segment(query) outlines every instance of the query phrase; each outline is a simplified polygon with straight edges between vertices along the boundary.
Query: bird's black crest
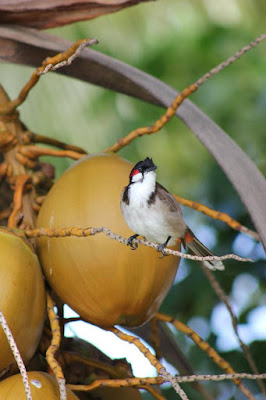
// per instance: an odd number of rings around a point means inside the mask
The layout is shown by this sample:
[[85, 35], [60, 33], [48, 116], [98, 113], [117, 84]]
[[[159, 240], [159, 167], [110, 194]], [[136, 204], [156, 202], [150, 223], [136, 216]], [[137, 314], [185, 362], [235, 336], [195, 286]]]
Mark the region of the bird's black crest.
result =
[[151, 171], [156, 169], [157, 167], [153, 162], [153, 160], [152, 159], [147, 157], [145, 160], [141, 161], [140, 161], [135, 165], [131, 171], [130, 176], [130, 177], [133, 176], [136, 171], [138, 171], [142, 173]]

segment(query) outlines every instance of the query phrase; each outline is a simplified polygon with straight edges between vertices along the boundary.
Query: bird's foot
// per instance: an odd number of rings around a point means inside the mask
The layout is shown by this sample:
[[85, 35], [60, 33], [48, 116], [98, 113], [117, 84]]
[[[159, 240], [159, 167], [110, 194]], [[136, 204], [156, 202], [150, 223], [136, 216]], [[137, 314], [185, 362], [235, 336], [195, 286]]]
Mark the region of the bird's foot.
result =
[[165, 258], [163, 257], [167, 256], [169, 255], [165, 253], [165, 249], [168, 243], [171, 238], [171, 236], [169, 236], [166, 241], [166, 242], [157, 246], [157, 251], [160, 252], [161, 252], [161, 256], [158, 258]]
[[138, 247], [138, 243], [133, 243], [133, 240], [137, 238], [139, 235], [137, 234], [133, 234], [135, 235], [130, 236], [127, 241], [127, 245], [131, 247], [132, 250], [136, 250]]
[[168, 256], [168, 254], [166, 254], [164, 250], [165, 248], [164, 244], [161, 244], [157, 246], [157, 252], [161, 252], [161, 256], [158, 258], [165, 258], [163, 257]]

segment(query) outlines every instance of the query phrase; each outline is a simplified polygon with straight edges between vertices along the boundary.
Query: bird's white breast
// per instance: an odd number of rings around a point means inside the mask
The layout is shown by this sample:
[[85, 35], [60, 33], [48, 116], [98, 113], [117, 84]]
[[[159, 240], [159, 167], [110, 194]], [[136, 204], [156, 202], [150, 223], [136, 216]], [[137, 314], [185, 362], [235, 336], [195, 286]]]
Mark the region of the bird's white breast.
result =
[[128, 192], [129, 204], [121, 201], [121, 210], [125, 220], [132, 231], [144, 237], [148, 240], [157, 243], [163, 243], [167, 240], [168, 236], [173, 236], [173, 238], [169, 244], [174, 244], [176, 237], [175, 233], [166, 220], [163, 212], [160, 212], [160, 200], [150, 204], [148, 202], [152, 193], [154, 192], [156, 183], [156, 174], [153, 172], [149, 172], [144, 178], [142, 182], [137, 182], [129, 186]]

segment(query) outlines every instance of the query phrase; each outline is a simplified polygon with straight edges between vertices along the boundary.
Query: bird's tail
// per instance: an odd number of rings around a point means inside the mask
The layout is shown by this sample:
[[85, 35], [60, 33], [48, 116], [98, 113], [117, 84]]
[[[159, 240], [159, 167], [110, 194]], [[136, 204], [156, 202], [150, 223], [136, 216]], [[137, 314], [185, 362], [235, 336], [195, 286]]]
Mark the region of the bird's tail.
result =
[[[205, 246], [200, 242], [189, 228], [188, 228], [185, 234], [185, 243], [194, 255], [206, 257], [204, 256], [213, 256], [214, 254]], [[210, 269], [211, 270], [224, 270], [224, 265], [221, 261], [217, 260], [213, 260], [211, 261], [202, 261], [203, 265]]]

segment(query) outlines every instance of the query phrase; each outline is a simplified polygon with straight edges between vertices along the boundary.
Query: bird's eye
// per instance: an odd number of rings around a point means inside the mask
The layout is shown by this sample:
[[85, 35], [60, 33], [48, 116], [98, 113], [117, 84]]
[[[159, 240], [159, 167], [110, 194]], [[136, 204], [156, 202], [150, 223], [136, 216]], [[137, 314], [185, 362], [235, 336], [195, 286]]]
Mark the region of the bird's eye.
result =
[[141, 166], [138, 170], [140, 171], [138, 172], [143, 172], [141, 171], [143, 170]]

